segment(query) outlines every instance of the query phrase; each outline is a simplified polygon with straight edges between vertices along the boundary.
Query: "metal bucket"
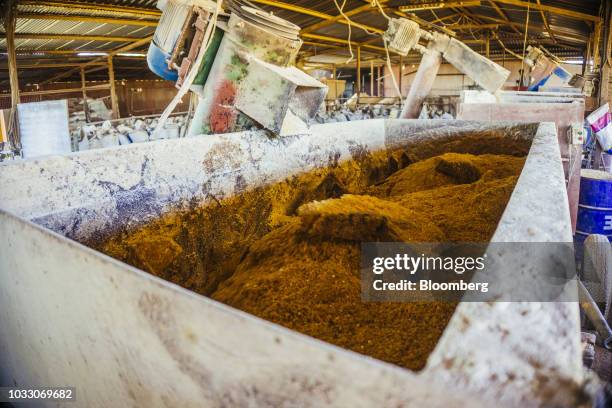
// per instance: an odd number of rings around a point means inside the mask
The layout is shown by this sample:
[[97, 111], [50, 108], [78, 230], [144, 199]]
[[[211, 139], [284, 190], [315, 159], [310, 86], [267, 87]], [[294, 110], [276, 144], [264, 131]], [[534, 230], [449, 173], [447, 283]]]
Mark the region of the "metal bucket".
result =
[[[77, 406], [296, 406], [305, 407], [440, 406], [574, 406], [580, 398], [583, 381], [578, 305], [570, 302], [461, 302], [422, 372], [414, 372], [327, 344], [211, 300], [106, 256], [79, 243], [97, 234], [112, 232], [119, 225], [142, 223], [192, 200], [229, 197], [251, 186], [260, 186], [373, 151], [401, 146], [432, 146], [444, 150], [477, 133], [486, 145], [498, 147], [509, 141], [524, 146], [529, 156], [491, 242], [572, 242], [572, 232], [562, 164], [554, 124], [481, 123], [458, 121], [370, 120], [312, 126], [310, 133], [272, 139], [263, 132], [248, 132], [159, 141], [36, 159], [0, 166], [0, 386], [76, 386]], [[518, 265], [517, 276], [529, 273], [529, 263]]]
[[581, 173], [579, 204], [577, 223], [576, 238], [577, 242], [583, 242], [589, 234], [599, 234], [607, 236], [612, 242], [612, 174], [602, 171], [587, 169], [583, 169]]

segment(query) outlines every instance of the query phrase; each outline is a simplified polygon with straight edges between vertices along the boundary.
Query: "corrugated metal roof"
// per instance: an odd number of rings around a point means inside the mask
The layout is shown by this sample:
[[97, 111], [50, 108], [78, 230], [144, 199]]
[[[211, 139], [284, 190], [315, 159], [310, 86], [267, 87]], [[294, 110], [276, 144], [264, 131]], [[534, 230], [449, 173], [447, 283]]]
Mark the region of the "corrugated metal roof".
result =
[[60, 15], [81, 15], [85, 14], [93, 17], [104, 17], [127, 18], [147, 20], [157, 20], [154, 16], [142, 14], [138, 14], [131, 12], [110, 11], [101, 9], [87, 9], [85, 13], [81, 10], [73, 8], [58, 6], [52, 6], [52, 7], [45, 5], [44, 6], [32, 4], [25, 4], [18, 7], [19, 11], [23, 13], [57, 14]]
[[[520, 54], [523, 48], [523, 34], [528, 23], [530, 44], [541, 44], [561, 55], [578, 57], [582, 55], [594, 26], [591, 22], [546, 11], [544, 15], [553, 32], [556, 43], [544, 29], [544, 20], [540, 11], [533, 9], [528, 12], [524, 7], [486, 0], [481, 0], [481, 6], [414, 11], [414, 15], [423, 20], [432, 21], [444, 19], [436, 24], [440, 26], [451, 24], [500, 24], [495, 31], [507, 47]], [[96, 0], [83, 3], [87, 7], [65, 6], [71, 0], [64, 0], [62, 4], [53, 4], [53, 0], [39, 2], [25, 0], [17, 6], [20, 14], [44, 14], [46, 19], [36, 18], [18, 18], [17, 23], [17, 34], [47, 34], [103, 36], [143, 38], [154, 33], [155, 27], [106, 22], [63, 20], [54, 20], [49, 16], [80, 16], [148, 21], [156, 21], [159, 10], [155, 7], [157, 0]], [[336, 4], [329, 0], [286, 0], [280, 7], [262, 4], [252, 0], [256, 5], [296, 24], [314, 34], [344, 40], [348, 39], [348, 25], [337, 23], [326, 24], [315, 30], [310, 30], [310, 26], [326, 21], [324, 19], [295, 10], [287, 10], [281, 6], [288, 4], [312, 10], [332, 16], [340, 15]], [[21, 38], [16, 40], [17, 50], [70, 50], [107, 51], [119, 48], [128, 43], [115, 41], [48, 39], [31, 39]], [[369, 7], [365, 0], [338, 0], [338, 4], [344, 4], [345, 13], [357, 8], [365, 9], [362, 13], [353, 15], [351, 21], [385, 30], [388, 21], [377, 8]], [[541, 0], [541, 4], [597, 16], [603, 0]], [[351, 32], [351, 40], [355, 42], [368, 42], [372, 45], [382, 46], [382, 40], [354, 26]], [[459, 38], [483, 41], [485, 35], [490, 29], [474, 29], [455, 29]], [[429, 3], [432, 0], [420, 0], [407, 2], [403, 0], [390, 0], [382, 3], [388, 14], [397, 18], [394, 12], [399, 6], [408, 4]], [[344, 50], [336, 48], [347, 45], [316, 39], [305, 39], [310, 42], [336, 45], [328, 48], [325, 52], [347, 54]], [[491, 54], [499, 54], [503, 51], [497, 41], [491, 41]], [[303, 49], [309, 51], [326, 50], [325, 46], [315, 46], [306, 44]], [[472, 40], [469, 45], [479, 51], [484, 49], [484, 44]], [[6, 50], [6, 41], [0, 37], [0, 51]], [[362, 48], [365, 56], [379, 51]], [[146, 68], [145, 61], [134, 62], [134, 66]], [[515, 24], [514, 28], [504, 22], [506, 17]], [[501, 9], [504, 16], [495, 8], [494, 3]], [[129, 9], [116, 9], [117, 5]]]

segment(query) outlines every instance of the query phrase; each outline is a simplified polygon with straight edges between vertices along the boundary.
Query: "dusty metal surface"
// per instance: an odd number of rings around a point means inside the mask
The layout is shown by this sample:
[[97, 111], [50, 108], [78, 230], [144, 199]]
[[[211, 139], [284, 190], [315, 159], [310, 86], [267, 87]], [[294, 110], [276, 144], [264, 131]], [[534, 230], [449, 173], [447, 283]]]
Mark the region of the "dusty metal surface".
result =
[[0, 354], [9, 357], [0, 361], [0, 384], [76, 386], [79, 406], [135, 405], [166, 406], [489, 406], [501, 403], [512, 406], [573, 405], [580, 396], [582, 377], [577, 304], [567, 303], [462, 303], [423, 372], [413, 373], [320, 342], [253, 317], [190, 292], [93, 251], [65, 237], [83, 241], [126, 224], [137, 224], [188, 203], [224, 198], [252, 186], [283, 180], [286, 176], [398, 144], [416, 145], [435, 139], [437, 147], [478, 131], [490, 136], [492, 144], [509, 140], [533, 142], [527, 162], [496, 234], [494, 241], [571, 241], [571, 227], [554, 125], [475, 124], [470, 122], [373, 120], [314, 126], [311, 134], [272, 140], [257, 131], [166, 141], [75, 154], [0, 166], [0, 311]]
[[400, 118], [409, 119], [414, 119], [418, 118], [424, 101], [430, 92], [442, 62], [442, 56], [441, 52], [434, 50], [428, 50], [423, 56], [415, 76], [405, 100], [405, 104], [401, 113]]
[[[233, 11], [227, 24], [227, 32], [223, 37], [206, 82], [206, 87], [202, 84], [191, 88], [200, 98], [189, 133], [191, 135], [230, 133], [254, 128], [256, 123], [276, 134], [290, 134], [291, 127], [285, 123], [291, 119], [306, 128], [306, 123], [314, 117], [327, 92], [326, 86], [296, 68], [291, 66], [294, 62], [302, 42], [297, 36], [299, 28], [268, 14], [252, 14], [256, 11], [248, 8]], [[287, 35], [283, 26], [289, 24], [292, 35]]]
[[584, 116], [585, 105], [581, 95], [573, 95], [549, 93], [544, 93], [541, 97], [539, 93], [527, 92], [506, 92], [501, 94], [501, 102], [463, 103], [459, 105], [457, 117], [464, 120], [495, 121], [503, 120], [527, 122], [536, 121], [543, 121], [554, 122], [557, 127], [558, 142], [564, 168], [573, 230], [575, 231], [577, 215], [582, 151], [582, 145], [570, 144], [569, 130], [572, 123], [582, 123]]

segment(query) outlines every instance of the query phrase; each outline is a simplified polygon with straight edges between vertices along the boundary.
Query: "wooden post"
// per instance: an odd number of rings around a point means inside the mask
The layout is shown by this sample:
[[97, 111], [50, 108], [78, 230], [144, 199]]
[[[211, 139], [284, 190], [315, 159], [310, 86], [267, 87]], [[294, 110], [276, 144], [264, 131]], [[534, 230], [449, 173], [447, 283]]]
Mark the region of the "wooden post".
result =
[[338, 99], [338, 86], [337, 73], [336, 66], [335, 63], [332, 67], [332, 78], [334, 81], [334, 89], [333, 93], [334, 99]]
[[593, 37], [592, 53], [593, 61], [593, 67], [596, 68], [600, 66], [600, 45], [602, 26], [601, 22], [597, 22], [595, 25]]
[[[612, 102], [610, 87], [610, 82], [612, 77], [611, 68], [612, 61], [609, 60], [612, 49], [612, 45], [610, 41], [606, 41], [604, 40], [602, 49], [601, 70], [599, 94], [599, 104], [602, 105], [608, 102]], [[608, 39], [612, 38], [611, 34], [612, 28], [612, 6], [608, 1], [606, 8], [605, 13], [603, 33], [600, 32], [600, 37], [603, 34], [604, 39]]]
[[606, 64], [602, 64], [600, 81], [599, 98], [599, 105], [602, 105], [608, 102], [612, 102], [610, 96], [610, 90], [611, 72], [609, 64], [605, 63]]
[[120, 115], [119, 108], [116, 91], [115, 79], [113, 63], [113, 57], [109, 55], [108, 60], [108, 66], [109, 80], [111, 99], [112, 115], [113, 119], [119, 119]]
[[381, 87], [381, 68], [380, 64], [377, 68], [377, 96], [382, 96]]
[[17, 106], [20, 102], [20, 96], [18, 75], [16, 58], [15, 35], [17, 7], [17, 1], [10, 0], [5, 3], [4, 16], [4, 28], [6, 40], [8, 58], [9, 80], [11, 91], [11, 110], [7, 132], [7, 138], [13, 149], [18, 150], [22, 147], [18, 135], [18, 127], [16, 118]]
[[357, 47], [357, 57], [356, 68], [357, 72], [356, 81], [357, 85], [356, 89], [357, 97], [357, 104], [359, 104], [359, 100], [361, 91], [361, 71], [360, 73], [361, 67], [361, 47]]
[[85, 118], [86, 122], [90, 122], [90, 117], [87, 100], [86, 87], [86, 79], [85, 68], [83, 67], [82, 66], [80, 71], [81, 77], [81, 83], [83, 102], [83, 107], [85, 114]]
[[582, 75], [584, 75], [588, 72], [590, 72], [589, 61], [591, 57], [591, 52], [593, 32], [589, 36], [588, 42], [587, 43], [587, 47], [585, 51], [585, 54], [583, 66], [583, 70]]
[[374, 64], [373, 59], [370, 63], [370, 96], [374, 96], [374, 83], [375, 77]]
[[491, 37], [490, 33], [487, 32], [486, 34], [485, 41], [485, 47], [486, 57], [489, 58], [490, 56], [490, 37]]

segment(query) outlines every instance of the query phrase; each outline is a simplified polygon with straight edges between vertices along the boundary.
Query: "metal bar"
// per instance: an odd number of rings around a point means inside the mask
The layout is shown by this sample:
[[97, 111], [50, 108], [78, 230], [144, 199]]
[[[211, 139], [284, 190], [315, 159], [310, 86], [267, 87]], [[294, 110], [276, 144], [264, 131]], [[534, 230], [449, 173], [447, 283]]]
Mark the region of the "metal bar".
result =
[[[140, 38], [117, 36], [109, 36], [87, 35], [54, 34], [21, 33], [15, 35], [15, 39], [29, 39], [52, 40], [64, 40], [68, 41], [72, 40], [81, 41], [93, 41], [116, 42], [135, 42], [140, 40]], [[4, 32], [0, 36], [1, 37], [5, 37]]]
[[17, 51], [17, 57], [24, 55], [33, 55], [37, 56], [42, 55], [74, 55], [84, 53], [99, 53], [105, 51], [95, 50], [25, 50], [21, 49]]
[[158, 20], [148, 20], [119, 18], [101, 17], [82, 15], [72, 15], [50, 14], [28, 13], [20, 13], [19, 18], [24, 19], [51, 20], [71, 21], [84, 22], [89, 22], [105, 24], [128, 25], [141, 26], [156, 27], [158, 24]]
[[415, 14], [411, 13], [409, 14], [396, 10], [391, 9], [390, 11], [399, 16], [415, 21], [421, 25], [429, 27], [435, 29], [440, 30], [449, 35], [454, 37], [456, 34], [455, 32], [444, 26], [439, 26], [432, 23], [419, 17]]
[[[19, 64], [19, 69], [30, 69], [53, 68], [77, 67], [80, 67], [84, 64], [81, 63], [60, 63], [58, 64], [44, 63], [41, 64]], [[7, 67], [4, 66], [0, 67], [0, 70], [10, 70], [10, 63]], [[107, 63], [96, 63], [93, 65], [101, 65], [105, 66]]]
[[438, 18], [437, 18], [434, 20], [430, 21], [430, 23], [434, 24], [445, 21], [451, 18], [454, 18], [460, 16], [457, 14], [453, 14], [446, 16]]
[[[491, 5], [496, 11], [501, 18], [507, 23], [512, 23], [511, 21], [505, 13], [494, 1], [490, 0], [489, 2]], [[522, 34], [514, 25], [510, 25], [510, 26], [516, 33], [521, 34]]]
[[161, 15], [161, 11], [157, 9], [144, 8], [138, 7], [121, 6], [105, 4], [78, 2], [50, 1], [26, 0], [22, 0], [18, 3], [21, 5], [29, 5], [47, 7], [53, 7], [73, 9], [86, 10], [107, 11], [133, 14], [143, 16], [155, 16], [159, 17]]
[[522, 7], [529, 8], [542, 11], [546, 11], [557, 14], [563, 16], [569, 17], [581, 20], [585, 20], [595, 22], [601, 22], [601, 18], [597, 16], [570, 10], [559, 7], [537, 4], [530, 3], [522, 0], [494, 0], [500, 3]]
[[[309, 33], [320, 29], [341, 21], [346, 18], [340, 14], [336, 16], [329, 16], [332, 17], [324, 21], [308, 26], [302, 29], [301, 33]], [[345, 16], [350, 17], [356, 15], [373, 8], [369, 2], [368, 4], [361, 6], [345, 12], [344, 13]], [[385, 3], [389, 0], [379, 0], [379, 4]], [[256, 1], [262, 1], [258, 0]]]
[[[342, 16], [335, 16], [320, 12], [307, 8], [274, 0], [251, 0], [255, 3], [263, 4], [290, 11], [319, 18], [325, 20], [321, 23], [318, 23], [314, 25], [325, 23], [330, 23], [322, 26], [326, 26], [335, 23], [347, 25], [350, 23]], [[350, 22], [351, 26], [382, 34], [385, 31], [379, 28], [355, 22]], [[305, 33], [316, 31], [316, 29], [310, 29], [307, 27], [300, 32]], [[348, 11], [345, 15], [350, 16]]]
[[[554, 34], [549, 25], [544, 11], [540, 9], [540, 13], [542, 18], [543, 23], [549, 35], [554, 42], [555, 43], [557, 43]], [[538, 6], [541, 6], [541, 2], [540, 0], [536, 0]]]
[[[141, 46], [147, 44], [152, 40], [152, 36], [149, 36], [131, 44], [121, 47], [115, 50], [109, 52], [109, 56], [114, 56], [114, 55], [132, 50]], [[70, 75], [80, 70], [80, 68], [76, 68], [52, 77], [42, 82], [41, 84], [46, 84], [65, 77]], [[98, 58], [83, 64], [83, 68], [84, 67], [94, 64], [96, 62], [103, 61], [103, 58]], [[91, 70], [86, 72], [92, 72]]]
[[6, 43], [8, 58], [9, 79], [11, 92], [11, 103], [12, 109], [15, 109], [20, 102], [20, 96], [17, 64], [16, 59], [16, 49], [14, 41], [15, 37], [16, 17], [17, 11], [16, 2], [10, 0], [6, 6], [6, 13], [4, 17], [4, 27], [6, 39]]
[[418, 118], [422, 108], [423, 102], [430, 92], [440, 67], [442, 60], [442, 56], [440, 52], [431, 50], [424, 54], [415, 76], [412, 82], [401, 113], [399, 118], [406, 119], [414, 119]]
[[499, 26], [499, 24], [460, 24], [456, 25], [447, 25], [446, 28], [454, 30], [480, 29], [497, 29]]
[[[83, 88], [67, 88], [65, 89], [57, 89], [47, 90], [31, 91], [21, 92], [21, 96], [35, 96], [56, 94], [73, 93], [81, 93]], [[87, 87], [86, 90], [90, 91], [105, 90], [110, 88], [110, 84], [106, 84], [102, 85], [99, 85]], [[5, 98], [10, 97], [10, 94], [0, 94], [0, 98]]]
[[385, 47], [374, 46], [369, 44], [356, 42], [354, 41], [349, 41], [343, 38], [332, 37], [321, 35], [306, 33], [301, 33], [302, 38], [308, 38], [322, 41], [337, 42], [335, 43], [350, 44], [356, 46], [362, 46], [365, 48], [372, 49], [385, 52]]
[[[508, 21], [505, 21], [501, 19], [488, 16], [484, 15], [476, 15], [480, 18], [482, 18], [499, 23], [501, 25], [508, 25], [524, 29], [526, 25], [524, 23]], [[558, 29], [555, 35], [563, 37], [572, 38], [585, 42], [584, 36], [568, 33], [560, 32]], [[546, 28], [542, 25], [534, 24], [530, 21], [528, 28], [529, 30], [542, 31]], [[524, 35], [524, 32], [517, 31], [519, 35]]]
[[333, 45], [334, 44], [326, 44], [310, 41], [303, 41], [303, 44], [308, 45], [316, 46], [321, 47], [331, 48], [340, 49], [345, 49], [345, 47]]
[[425, 10], [442, 9], [458, 7], [466, 7], [481, 6], [481, 0], [469, 0], [467, 1], [454, 1], [446, 2], [426, 3], [410, 5], [400, 6], [399, 10], [403, 12], [409, 12]]

